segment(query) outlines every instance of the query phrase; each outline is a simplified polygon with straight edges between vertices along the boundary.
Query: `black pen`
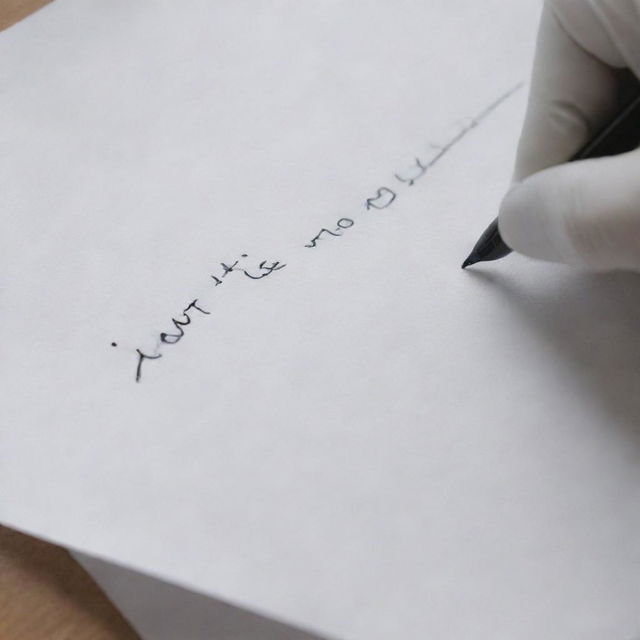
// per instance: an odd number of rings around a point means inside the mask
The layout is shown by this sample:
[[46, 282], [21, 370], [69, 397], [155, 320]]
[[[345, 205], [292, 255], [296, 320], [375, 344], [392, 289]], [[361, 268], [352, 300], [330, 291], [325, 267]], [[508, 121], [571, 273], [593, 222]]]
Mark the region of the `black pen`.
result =
[[[635, 97], [625, 103], [625, 105], [608, 124], [593, 137], [589, 142], [570, 158], [570, 161], [616, 155], [636, 149], [640, 144], [640, 91], [636, 84]], [[497, 217], [483, 233], [470, 254], [462, 265], [463, 269], [478, 262], [497, 260], [507, 255], [512, 251], [500, 236]]]

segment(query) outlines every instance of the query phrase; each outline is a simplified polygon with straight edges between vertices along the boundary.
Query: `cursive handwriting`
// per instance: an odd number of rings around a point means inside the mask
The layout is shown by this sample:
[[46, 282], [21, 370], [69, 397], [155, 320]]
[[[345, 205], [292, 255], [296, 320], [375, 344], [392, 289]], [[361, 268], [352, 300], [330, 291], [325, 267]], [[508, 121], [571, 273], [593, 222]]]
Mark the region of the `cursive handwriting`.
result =
[[[143, 365], [146, 360], [156, 360], [162, 357], [161, 348], [167, 345], [175, 345], [186, 336], [185, 328], [191, 325], [195, 312], [208, 317], [212, 313], [204, 308], [198, 298], [191, 301], [181, 312], [177, 317], [173, 317], [169, 320], [173, 326], [172, 332], [160, 332], [157, 336], [155, 353], [146, 353], [140, 348], [136, 348], [136, 364], [135, 379], [137, 383], [142, 380]], [[228, 264], [220, 262], [221, 271], [216, 274], [209, 274], [214, 281], [214, 288], [224, 283], [227, 276], [235, 271], [241, 273], [250, 280], [260, 280], [283, 268], [287, 265], [276, 260], [270, 263], [263, 259], [256, 267], [244, 266], [242, 263], [247, 254], [242, 254], [240, 258]], [[111, 346], [117, 346], [115, 342]]]
[[[428, 160], [416, 156], [413, 165], [401, 172], [394, 173], [393, 177], [398, 184], [398, 188], [410, 187], [420, 180], [477, 126], [523, 86], [519, 83], [482, 110], [479, 114], [461, 123], [457, 132], [442, 145], [429, 144], [430, 156]], [[189, 303], [177, 317], [172, 317], [170, 321], [173, 326], [172, 332], [160, 332], [157, 337], [155, 352], [148, 353], [139, 348], [135, 348], [136, 358], [135, 382], [140, 382], [144, 363], [148, 360], [156, 360], [162, 357], [161, 349], [168, 345], [176, 345], [186, 334], [185, 327], [191, 325], [195, 312], [207, 317], [212, 314], [196, 298]], [[248, 256], [242, 253], [239, 258], [228, 264], [224, 262], [219, 263], [221, 270], [209, 276], [214, 284], [214, 289], [226, 282], [229, 275], [235, 272], [243, 273], [246, 278], [253, 281], [260, 281], [287, 266], [280, 261], [267, 262], [263, 260], [253, 267], [244, 267], [244, 261]], [[342, 236], [345, 231], [351, 229], [356, 223], [355, 218], [341, 217], [331, 228], [323, 227], [304, 247], [309, 248], [317, 248], [321, 239], [330, 239]], [[375, 194], [364, 201], [364, 209], [382, 211], [392, 206], [401, 194], [386, 186], [376, 188]], [[117, 347], [117, 342], [112, 342], [111, 347]]]
[[[397, 172], [393, 174], [394, 179], [402, 186], [410, 187], [426, 175], [429, 170], [439, 162], [476, 127], [502, 104], [522, 87], [522, 83], [519, 83], [482, 110], [479, 114], [460, 123], [457, 132], [443, 144], [438, 145], [430, 143], [428, 145], [431, 156], [428, 160], [416, 157], [413, 166], [401, 172]], [[365, 199], [365, 210], [383, 210], [389, 208], [400, 195], [388, 186], [382, 186], [377, 188], [374, 195]], [[310, 242], [303, 246], [310, 248], [315, 248], [322, 237], [337, 237], [342, 235], [340, 228], [333, 230], [324, 227], [313, 238]], [[350, 220], [349, 228], [355, 224], [355, 220], [342, 218], [341, 220]], [[338, 227], [342, 226], [338, 221]]]

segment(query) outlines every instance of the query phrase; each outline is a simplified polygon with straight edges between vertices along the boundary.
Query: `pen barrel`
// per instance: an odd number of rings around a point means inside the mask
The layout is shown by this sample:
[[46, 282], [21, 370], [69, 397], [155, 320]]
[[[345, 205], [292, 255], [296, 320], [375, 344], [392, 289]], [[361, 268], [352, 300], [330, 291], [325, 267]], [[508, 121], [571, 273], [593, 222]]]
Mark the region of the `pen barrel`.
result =
[[620, 111], [616, 117], [570, 159], [572, 161], [616, 155], [634, 150], [640, 146], [640, 89], [635, 97]]

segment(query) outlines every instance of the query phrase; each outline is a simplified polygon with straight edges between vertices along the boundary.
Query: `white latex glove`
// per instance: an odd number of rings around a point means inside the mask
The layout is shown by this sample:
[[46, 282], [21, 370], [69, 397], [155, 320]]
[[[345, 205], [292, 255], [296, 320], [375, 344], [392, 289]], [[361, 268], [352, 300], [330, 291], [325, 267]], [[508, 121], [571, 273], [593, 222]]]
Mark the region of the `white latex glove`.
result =
[[541, 21], [531, 87], [531, 96], [517, 155], [514, 185], [503, 201], [499, 217], [499, 229], [506, 243], [515, 250], [532, 257], [600, 270], [625, 269], [640, 271], [640, 150], [612, 157], [565, 163], [577, 150], [613, 116], [616, 108], [616, 69], [628, 67], [640, 78], [640, 0], [554, 0], [546, 2]]

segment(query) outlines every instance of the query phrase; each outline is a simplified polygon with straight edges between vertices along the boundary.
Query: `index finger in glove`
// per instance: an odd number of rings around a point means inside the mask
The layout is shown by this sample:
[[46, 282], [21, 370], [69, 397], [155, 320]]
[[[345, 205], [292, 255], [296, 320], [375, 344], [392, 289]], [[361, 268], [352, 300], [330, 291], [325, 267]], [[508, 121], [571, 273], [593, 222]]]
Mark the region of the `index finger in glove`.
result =
[[[611, 20], [617, 24], [621, 18], [619, 14], [621, 4], [635, 5], [634, 0], [616, 0], [616, 9], [605, 8], [612, 2], [581, 0], [548, 0], [543, 10], [538, 37], [528, 108], [518, 149], [514, 178], [516, 182], [541, 170], [566, 161], [610, 118], [616, 107], [617, 69], [627, 66], [621, 47], [612, 35]], [[638, 31], [640, 31], [640, 17], [636, 16]]]

